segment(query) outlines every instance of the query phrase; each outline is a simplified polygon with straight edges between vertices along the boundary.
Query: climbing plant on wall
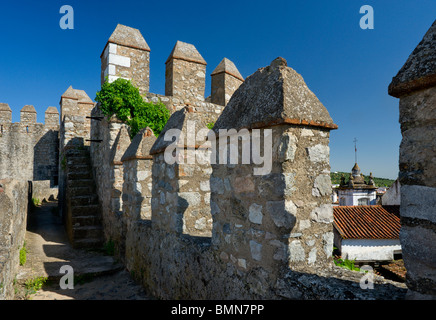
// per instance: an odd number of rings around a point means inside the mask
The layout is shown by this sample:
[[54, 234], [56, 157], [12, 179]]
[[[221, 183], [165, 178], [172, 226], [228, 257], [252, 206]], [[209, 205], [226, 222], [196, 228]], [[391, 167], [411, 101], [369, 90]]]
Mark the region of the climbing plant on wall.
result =
[[101, 90], [97, 92], [95, 100], [99, 103], [100, 110], [109, 118], [114, 115], [120, 120], [130, 126], [130, 133], [131, 137], [135, 136], [142, 128], [149, 127], [153, 130], [154, 134], [158, 136], [168, 120], [170, 115], [169, 111], [162, 102], [155, 103], [144, 101], [137, 88], [128, 80], [119, 78], [111, 83], [107, 81], [102, 85]]

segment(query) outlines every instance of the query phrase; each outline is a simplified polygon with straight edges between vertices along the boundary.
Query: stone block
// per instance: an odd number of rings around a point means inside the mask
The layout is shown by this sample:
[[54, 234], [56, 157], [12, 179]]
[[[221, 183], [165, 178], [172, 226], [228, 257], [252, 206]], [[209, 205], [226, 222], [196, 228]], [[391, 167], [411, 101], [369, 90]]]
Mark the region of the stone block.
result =
[[292, 262], [300, 262], [305, 261], [305, 252], [303, 247], [301, 243], [301, 241], [297, 240], [293, 240], [295, 241], [291, 241], [289, 245], [289, 260]]
[[332, 223], [333, 221], [333, 209], [331, 204], [324, 204], [322, 205], [317, 207], [313, 209], [310, 215], [311, 220], [316, 222], [323, 223]]
[[253, 240], [252, 239], [249, 243], [250, 247], [251, 256], [254, 260], [259, 261], [263, 260], [262, 259], [262, 244], [259, 243]]
[[308, 155], [311, 162], [317, 163], [324, 162], [329, 162], [329, 153], [330, 151], [329, 146], [324, 145], [320, 144], [317, 144], [317, 145], [310, 147], [307, 148]]
[[254, 203], [250, 205], [249, 210], [249, 220], [253, 223], [258, 224], [262, 224], [262, 220], [263, 216], [262, 211], [262, 206]]
[[297, 208], [293, 202], [289, 200], [285, 201], [268, 201], [266, 205], [266, 210], [269, 215], [277, 227], [282, 227], [290, 229], [295, 225], [296, 220]]
[[436, 187], [431, 187], [415, 185], [401, 185], [401, 210], [400, 208], [401, 217], [405, 217], [415, 219], [421, 219], [429, 221], [436, 224], [436, 216], [435, 212], [436, 204]]

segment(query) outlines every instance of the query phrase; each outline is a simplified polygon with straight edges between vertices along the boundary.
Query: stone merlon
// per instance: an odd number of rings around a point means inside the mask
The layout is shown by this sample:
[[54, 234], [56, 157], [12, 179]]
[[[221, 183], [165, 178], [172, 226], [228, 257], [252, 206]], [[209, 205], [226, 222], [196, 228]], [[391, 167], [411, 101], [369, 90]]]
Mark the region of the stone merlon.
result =
[[20, 112], [35, 113], [36, 113], [36, 111], [33, 105], [25, 105], [21, 110]]
[[59, 114], [59, 113], [56, 107], [50, 106], [50, 108], [49, 106], [45, 112], [45, 114]]
[[322, 127], [328, 129], [337, 129], [337, 125], [334, 123], [327, 110], [305, 83], [301, 75], [291, 68], [287, 66], [286, 60], [279, 57], [273, 61], [269, 66], [259, 69], [252, 75], [248, 77], [235, 92], [220, 117], [215, 124], [214, 130], [223, 129], [259, 128], [286, 123], [288, 124], [303, 125], [317, 127]]
[[3, 111], [12, 112], [11, 109], [7, 103], [0, 103], [0, 112], [5, 112]]
[[90, 97], [88, 96], [84, 90], [74, 89], [75, 92], [79, 103], [88, 104], [94, 104], [94, 103]]
[[226, 73], [242, 81], [244, 81], [244, 79], [235, 65], [232, 61], [226, 58], [222, 58], [224, 59], [222, 60], [211, 74], [211, 76], [222, 73]]
[[136, 134], [131, 143], [120, 160], [123, 162], [135, 159], [152, 159], [152, 156], [150, 156], [150, 151], [152, 147], [156, 140], [156, 138], [151, 128], [148, 127], [141, 130]]
[[4, 103], [0, 103], [0, 124], [9, 123], [11, 123], [12, 119], [12, 111], [8, 104]]
[[61, 95], [61, 98], [69, 99], [78, 100], [78, 98], [76, 94], [74, 88], [73, 90], [72, 86], [68, 86], [70, 87]]
[[189, 62], [193, 62], [205, 65], [207, 64], [203, 57], [201, 55], [197, 50], [194, 45], [180, 41], [177, 41], [175, 45], [166, 62], [167, 63], [172, 59], [177, 59], [184, 60]]
[[[165, 151], [165, 150], [169, 145], [173, 144], [173, 141], [165, 141], [165, 134], [171, 129], [176, 129], [182, 131], [183, 137], [187, 137], [188, 131], [188, 124], [194, 127], [196, 131], [207, 128], [207, 120], [204, 114], [200, 112], [191, 111], [193, 109], [189, 107], [185, 107], [173, 113], [166, 124], [163, 129], [150, 151], [151, 155], [157, 154]], [[185, 139], [182, 141], [178, 141], [177, 146], [181, 148], [185, 147], [190, 148], [196, 148], [198, 147], [206, 142], [205, 137], [196, 137], [195, 141], [196, 145], [187, 145]]]
[[398, 73], [392, 80], [391, 84], [389, 85], [388, 92], [390, 95], [398, 98], [411, 92], [431, 87], [436, 85], [436, 48], [435, 44], [436, 34], [436, 19], [430, 28], [424, 36], [422, 40], [414, 50]]
[[[119, 24], [118, 24], [116, 28], [113, 32], [108, 41], [108, 43], [112, 43], [124, 46], [142, 50], [146, 51], [150, 51], [150, 48], [139, 30], [134, 28]], [[105, 46], [103, 53], [106, 48]]]

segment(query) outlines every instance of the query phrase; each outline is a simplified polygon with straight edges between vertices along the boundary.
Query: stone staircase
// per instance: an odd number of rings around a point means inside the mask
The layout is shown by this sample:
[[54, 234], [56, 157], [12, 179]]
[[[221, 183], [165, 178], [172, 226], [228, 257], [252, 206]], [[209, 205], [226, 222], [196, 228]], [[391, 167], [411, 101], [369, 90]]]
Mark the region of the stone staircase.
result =
[[67, 187], [66, 191], [67, 209], [67, 214], [66, 227], [70, 242], [74, 248], [97, 248], [102, 246], [104, 241], [98, 197], [96, 193], [96, 187], [93, 177], [89, 151], [87, 147], [71, 148], [66, 151], [66, 173]]

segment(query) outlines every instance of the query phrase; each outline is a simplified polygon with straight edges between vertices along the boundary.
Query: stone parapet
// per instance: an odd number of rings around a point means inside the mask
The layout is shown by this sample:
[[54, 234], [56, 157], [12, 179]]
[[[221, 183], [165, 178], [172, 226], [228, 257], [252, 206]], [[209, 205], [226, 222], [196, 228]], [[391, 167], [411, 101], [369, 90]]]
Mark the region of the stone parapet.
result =
[[0, 300], [12, 300], [14, 297], [14, 289], [13, 285], [15, 281], [19, 265], [20, 250], [23, 246], [26, 230], [28, 199], [28, 185], [27, 181], [10, 179], [0, 179], [0, 206], [1, 210], [0, 219]]

